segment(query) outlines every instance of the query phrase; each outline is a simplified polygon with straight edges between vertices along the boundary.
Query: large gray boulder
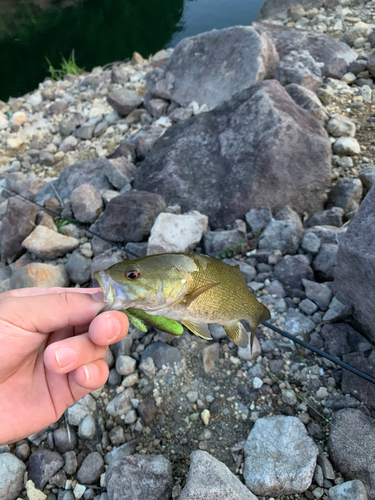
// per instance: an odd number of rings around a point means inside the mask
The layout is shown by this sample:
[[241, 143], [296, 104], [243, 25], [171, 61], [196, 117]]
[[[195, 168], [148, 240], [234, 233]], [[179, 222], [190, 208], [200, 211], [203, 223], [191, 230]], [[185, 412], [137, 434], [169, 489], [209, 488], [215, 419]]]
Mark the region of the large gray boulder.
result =
[[337, 262], [334, 275], [334, 292], [338, 299], [345, 304], [353, 306], [353, 315], [361, 330], [374, 341], [375, 337], [374, 309], [375, 297], [375, 222], [375, 186], [368, 193], [350, 224], [345, 236], [339, 240], [339, 247], [337, 257]]
[[272, 41], [281, 59], [293, 50], [304, 50], [308, 51], [315, 61], [325, 63], [321, 70], [323, 76], [339, 78], [345, 73], [349, 64], [357, 58], [357, 53], [346, 44], [335, 39], [331, 36], [313, 31], [307, 31], [278, 25], [263, 23], [253, 23], [252, 27], [260, 33], [266, 34]]
[[154, 97], [170, 99], [180, 104], [195, 101], [201, 104], [207, 104], [211, 109], [229, 100], [233, 95], [266, 78], [272, 78], [279, 59], [275, 48], [267, 36], [258, 34], [254, 29], [244, 26], [236, 26], [219, 30], [215, 30], [183, 39], [176, 47], [163, 68], [156, 68], [147, 78], [147, 85]]
[[299, 213], [313, 213], [322, 209], [331, 167], [331, 145], [325, 130], [310, 114], [296, 105], [279, 83], [274, 80], [257, 83], [245, 90], [220, 107], [178, 123], [172, 127], [154, 144], [146, 159], [138, 168], [133, 187], [161, 194], [169, 204], [179, 204], [183, 211], [196, 210], [209, 216], [211, 228], [222, 228], [245, 215], [251, 208], [265, 206], [274, 209], [288, 205]]

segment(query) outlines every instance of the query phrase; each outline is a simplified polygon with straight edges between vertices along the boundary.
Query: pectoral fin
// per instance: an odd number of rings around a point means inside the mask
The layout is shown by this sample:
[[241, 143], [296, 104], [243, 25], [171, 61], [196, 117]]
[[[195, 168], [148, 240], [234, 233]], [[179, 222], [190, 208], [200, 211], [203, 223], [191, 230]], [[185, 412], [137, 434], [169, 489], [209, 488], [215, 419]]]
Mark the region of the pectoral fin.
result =
[[[234, 343], [240, 347], [247, 347], [249, 342], [249, 335], [242, 324], [243, 323], [237, 322], [232, 322], [234, 323], [221, 324], [228, 336]], [[253, 333], [252, 335], [252, 342], [253, 340]]]
[[189, 307], [194, 300], [203, 293], [207, 291], [216, 286], [222, 284], [219, 282], [215, 283], [213, 283], [202, 286], [198, 288], [191, 293], [185, 297], [186, 303], [186, 307]]
[[187, 328], [195, 334], [202, 338], [206, 340], [212, 340], [212, 336], [211, 335], [207, 324], [201, 322], [189, 320], [184, 320], [180, 322]]
[[144, 321], [155, 328], [170, 334], [175, 335], [181, 335], [183, 332], [183, 328], [181, 324], [176, 321], [172, 319], [165, 318], [161, 316], [151, 315], [148, 314], [144, 311], [136, 309], [131, 308], [123, 312], [125, 312], [127, 315], [129, 312], [133, 319], [129, 318], [136, 327], [140, 329], [134, 322], [134, 318], [143, 325], [146, 330], [141, 331], [148, 331], [143, 322]]

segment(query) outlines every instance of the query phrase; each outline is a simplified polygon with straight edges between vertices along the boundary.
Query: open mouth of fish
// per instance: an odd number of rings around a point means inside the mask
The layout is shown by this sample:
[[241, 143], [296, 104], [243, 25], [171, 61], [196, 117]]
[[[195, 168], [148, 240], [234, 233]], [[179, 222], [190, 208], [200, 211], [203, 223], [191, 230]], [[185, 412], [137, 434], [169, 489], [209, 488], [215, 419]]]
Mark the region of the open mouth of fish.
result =
[[132, 306], [133, 302], [122, 286], [111, 278], [108, 274], [103, 271], [96, 271], [94, 275], [98, 282], [103, 292], [104, 300], [107, 304], [106, 310], [119, 310], [126, 309]]

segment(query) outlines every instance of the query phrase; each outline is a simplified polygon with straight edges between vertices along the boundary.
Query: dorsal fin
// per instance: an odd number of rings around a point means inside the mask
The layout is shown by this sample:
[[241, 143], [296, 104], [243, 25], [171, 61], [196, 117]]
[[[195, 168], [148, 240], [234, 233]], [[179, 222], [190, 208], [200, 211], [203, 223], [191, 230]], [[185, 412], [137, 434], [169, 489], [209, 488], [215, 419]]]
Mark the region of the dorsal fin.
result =
[[212, 340], [212, 337], [208, 328], [207, 324], [198, 321], [190, 320], [182, 320], [181, 323], [187, 328], [195, 334], [202, 338], [206, 340]]
[[186, 307], [189, 307], [194, 300], [203, 293], [204, 293], [214, 287], [221, 284], [220, 282], [216, 282], [218, 283], [213, 283], [201, 286], [185, 297]]

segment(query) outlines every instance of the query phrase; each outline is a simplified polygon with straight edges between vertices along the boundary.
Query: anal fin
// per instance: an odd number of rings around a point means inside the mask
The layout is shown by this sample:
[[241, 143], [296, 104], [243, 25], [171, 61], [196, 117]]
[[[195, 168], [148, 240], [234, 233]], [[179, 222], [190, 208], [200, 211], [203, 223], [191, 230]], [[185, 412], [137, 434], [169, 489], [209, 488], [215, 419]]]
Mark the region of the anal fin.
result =
[[245, 348], [249, 345], [249, 335], [242, 323], [238, 321], [238, 322], [229, 323], [221, 325], [224, 329], [228, 336], [237, 346]]
[[211, 335], [207, 324], [202, 322], [191, 320], [182, 320], [181, 323], [187, 328], [195, 334], [202, 338], [206, 340], [212, 340], [212, 336]]

